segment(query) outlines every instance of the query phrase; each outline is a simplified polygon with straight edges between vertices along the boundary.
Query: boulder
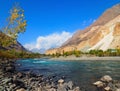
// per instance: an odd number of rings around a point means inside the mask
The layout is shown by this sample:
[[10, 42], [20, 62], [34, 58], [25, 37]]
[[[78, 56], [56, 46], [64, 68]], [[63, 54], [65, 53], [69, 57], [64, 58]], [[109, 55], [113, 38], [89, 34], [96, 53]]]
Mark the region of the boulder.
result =
[[24, 75], [20, 72], [18, 72], [17, 75], [18, 78], [22, 78], [23, 76]]
[[42, 89], [43, 88], [40, 87], [36, 88], [36, 91], [42, 91]]
[[61, 86], [59, 87], [58, 87], [57, 91], [67, 91], [67, 89], [65, 87]]
[[57, 81], [59, 82], [57, 83], [63, 84], [65, 82], [63, 81], [65, 80], [61, 79]]
[[67, 91], [67, 84], [66, 86], [67, 83], [62, 84], [64, 83], [60, 83], [59, 85], [58, 83], [57, 90], [58, 91]]
[[6, 73], [7, 72], [11, 72], [12, 74], [15, 70], [15, 67], [13, 66], [9, 66], [5, 68]]
[[76, 88], [75, 87], [73, 91], [80, 91], [80, 89], [81, 88], [77, 87]]
[[116, 90], [116, 91], [120, 91], [120, 88], [119, 88], [117, 89]]
[[56, 89], [54, 88], [50, 88], [52, 89], [48, 89], [48, 91], [56, 91]]
[[102, 77], [101, 80], [101, 81], [108, 82], [112, 81], [112, 78], [108, 75], [106, 75]]
[[72, 89], [73, 87], [73, 82], [71, 81], [69, 81], [67, 85], [69, 89]]
[[16, 91], [27, 91], [23, 88], [19, 88], [21, 89], [17, 89]]
[[117, 83], [115, 84], [117, 88], [120, 88], [120, 83]]
[[6, 84], [12, 81], [12, 78], [5, 78], [3, 81], [4, 84]]
[[98, 82], [92, 83], [98, 87], [103, 87], [104, 85], [105, 84], [101, 81], [96, 81]]
[[0, 91], [3, 91], [4, 87], [2, 86], [0, 86]]
[[106, 91], [110, 91], [110, 87], [108, 86], [104, 88], [105, 90]]

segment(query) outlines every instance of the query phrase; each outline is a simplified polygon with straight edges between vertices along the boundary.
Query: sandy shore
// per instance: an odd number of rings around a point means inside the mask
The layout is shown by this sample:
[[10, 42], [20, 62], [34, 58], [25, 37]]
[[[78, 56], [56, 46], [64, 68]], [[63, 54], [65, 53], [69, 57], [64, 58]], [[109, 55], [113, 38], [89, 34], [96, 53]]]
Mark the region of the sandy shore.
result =
[[78, 61], [81, 60], [79, 61], [86, 60], [97, 60], [95, 61], [99, 60], [97, 61], [101, 60], [105, 61], [103, 60], [112, 60], [110, 61], [119, 60], [120, 62], [120, 57], [77, 57], [73, 56], [63, 57], [62, 56], [60, 57], [56, 58], [58, 57], [52, 58], [49, 59], [52, 60], [61, 60], [70, 61], [74, 60]]

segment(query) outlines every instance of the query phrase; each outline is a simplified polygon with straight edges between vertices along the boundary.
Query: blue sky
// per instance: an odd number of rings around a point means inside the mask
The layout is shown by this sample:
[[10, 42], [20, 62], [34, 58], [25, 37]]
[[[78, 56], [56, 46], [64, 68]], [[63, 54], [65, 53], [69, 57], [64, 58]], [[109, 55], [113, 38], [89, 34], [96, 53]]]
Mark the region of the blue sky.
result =
[[62, 43], [72, 36], [73, 33], [78, 30], [81, 30], [88, 26], [92, 23], [108, 8], [109, 8], [114, 5], [120, 3], [120, 0], [0, 0], [0, 27], [1, 27], [5, 24], [5, 20], [9, 15], [9, 13], [8, 13], [14, 2], [19, 2], [19, 4], [25, 11], [25, 15], [27, 22], [27, 28], [25, 33], [20, 35], [18, 38], [18, 41], [26, 47], [31, 50], [37, 50], [37, 51], [51, 48], [60, 46]]

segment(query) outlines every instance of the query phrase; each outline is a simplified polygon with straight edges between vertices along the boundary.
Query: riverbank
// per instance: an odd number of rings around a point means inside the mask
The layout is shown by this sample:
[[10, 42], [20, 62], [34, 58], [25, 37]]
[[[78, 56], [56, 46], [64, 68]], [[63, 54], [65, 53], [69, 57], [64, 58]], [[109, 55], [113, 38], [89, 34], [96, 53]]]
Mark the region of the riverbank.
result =
[[78, 61], [82, 61], [86, 60], [89, 61], [90, 59], [90, 61], [94, 60], [99, 61], [101, 60], [102, 61], [108, 60], [113, 61], [115, 60], [118, 61], [116, 60], [120, 61], [120, 57], [89, 57], [85, 56], [81, 57], [69, 56], [65, 57], [62, 56], [58, 57], [51, 58], [48, 60], [57, 60], [70, 61], [74, 61], [74, 60]]
[[[59, 78], [61, 79], [56, 79], [56, 75], [54, 76], [48, 77], [44, 76], [41, 74], [37, 75], [32, 73], [33, 72], [20, 72], [16, 71], [15, 66], [15, 61], [9, 60], [5, 60], [7, 61], [0, 61], [0, 91], [81, 91], [80, 88], [80, 87], [74, 85], [72, 81], [71, 81], [66, 82], [64, 78], [64, 77]], [[20, 66], [19, 63], [18, 66]]]
[[[60, 75], [47, 76], [47, 77], [41, 74], [36, 75], [29, 71], [30, 72], [20, 72], [16, 71], [15, 65], [20, 66], [20, 65], [15, 63], [15, 61], [9, 60], [5, 60], [7, 61], [3, 61], [1, 62], [0, 60], [0, 91], [119, 91], [120, 89], [120, 81], [118, 81], [119, 79], [118, 80], [114, 80], [109, 76], [110, 77], [103, 76], [99, 81], [95, 82], [96, 83], [91, 83], [91, 87], [92, 85], [93, 84], [96, 86], [97, 86], [95, 90], [93, 87], [93, 90], [89, 89], [91, 90], [87, 89], [90, 87], [84, 88], [80, 85], [78, 86], [73, 83], [75, 82], [70, 81], [70, 80], [66, 82], [66, 77], [57, 77]], [[110, 90], [105, 90], [105, 89], [109, 89]], [[81, 80], [81, 84], [83, 83]], [[87, 78], [85, 77], [84, 77], [85, 79]], [[86, 84], [85, 84], [83, 85], [88, 85]], [[83, 74], [79, 75], [80, 76]], [[86, 81], [88, 81], [87, 79]]]

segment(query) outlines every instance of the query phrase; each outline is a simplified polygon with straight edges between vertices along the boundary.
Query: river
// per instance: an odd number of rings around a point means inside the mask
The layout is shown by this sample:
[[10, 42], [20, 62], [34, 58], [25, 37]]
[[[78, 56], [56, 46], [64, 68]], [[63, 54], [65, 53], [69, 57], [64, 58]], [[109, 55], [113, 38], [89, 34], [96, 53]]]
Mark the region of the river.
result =
[[110, 75], [113, 79], [120, 80], [120, 61], [110, 61], [112, 60], [106, 61], [88, 61], [58, 61], [54, 61], [46, 59], [42, 59], [43, 58], [39, 59], [30, 59], [20, 60], [16, 61], [16, 64], [19, 64], [21, 65], [19, 66], [16, 65], [16, 69], [19, 71], [26, 72], [31, 71], [36, 74], [41, 74], [45, 76], [57, 76], [56, 80], [57, 79], [60, 79], [61, 77], [65, 77], [66, 82], [67, 81], [71, 80], [77, 85], [81, 87], [87, 91], [97, 91], [93, 85], [91, 84], [94, 82], [98, 80], [103, 76], [106, 75]]

